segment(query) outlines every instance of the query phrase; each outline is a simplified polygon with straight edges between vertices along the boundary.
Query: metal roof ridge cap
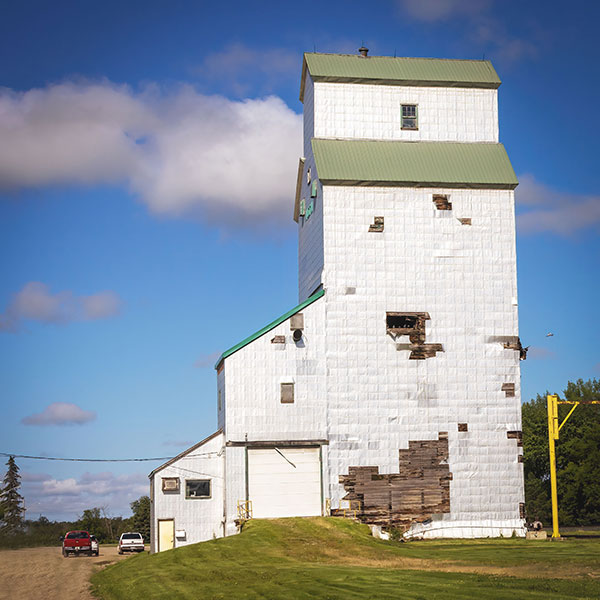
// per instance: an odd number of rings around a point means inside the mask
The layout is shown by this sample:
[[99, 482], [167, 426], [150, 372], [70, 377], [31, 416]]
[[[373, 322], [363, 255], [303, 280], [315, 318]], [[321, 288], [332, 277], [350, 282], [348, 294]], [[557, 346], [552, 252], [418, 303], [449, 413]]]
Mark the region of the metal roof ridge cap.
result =
[[305, 308], [320, 298], [325, 294], [325, 289], [321, 289], [309, 297], [303, 302], [285, 313], [281, 316], [251, 335], [246, 337], [242, 341], [223, 352], [217, 361], [214, 368], [217, 369], [224, 359], [256, 340], [304, 308]]

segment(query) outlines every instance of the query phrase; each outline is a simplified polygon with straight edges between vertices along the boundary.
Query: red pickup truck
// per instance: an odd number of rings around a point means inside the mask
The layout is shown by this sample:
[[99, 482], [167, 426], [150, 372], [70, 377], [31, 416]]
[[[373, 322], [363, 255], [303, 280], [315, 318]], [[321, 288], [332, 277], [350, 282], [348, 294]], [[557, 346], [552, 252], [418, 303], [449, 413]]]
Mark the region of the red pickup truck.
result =
[[64, 557], [68, 557], [69, 554], [79, 555], [81, 553], [85, 553], [91, 556], [92, 554], [92, 541], [89, 532], [80, 530], [78, 531], [68, 531], [62, 540], [62, 553]]

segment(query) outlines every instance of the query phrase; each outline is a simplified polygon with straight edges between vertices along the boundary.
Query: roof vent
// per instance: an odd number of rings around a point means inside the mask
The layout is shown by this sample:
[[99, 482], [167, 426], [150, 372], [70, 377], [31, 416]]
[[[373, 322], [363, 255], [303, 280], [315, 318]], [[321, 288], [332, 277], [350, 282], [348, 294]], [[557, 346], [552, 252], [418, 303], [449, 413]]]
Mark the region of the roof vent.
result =
[[369, 49], [363, 46], [361, 46], [358, 50], [358, 51], [362, 57], [367, 57]]

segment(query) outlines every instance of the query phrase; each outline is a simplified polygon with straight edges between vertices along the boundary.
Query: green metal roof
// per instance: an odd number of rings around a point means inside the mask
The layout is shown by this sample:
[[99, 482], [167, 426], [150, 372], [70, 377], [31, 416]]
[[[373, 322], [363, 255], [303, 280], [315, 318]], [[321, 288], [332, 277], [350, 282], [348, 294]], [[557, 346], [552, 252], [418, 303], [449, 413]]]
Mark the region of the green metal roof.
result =
[[223, 360], [268, 332], [285, 321], [293, 315], [307, 307], [325, 294], [325, 290], [321, 289], [306, 300], [266, 326], [243, 340], [223, 353], [216, 362], [215, 367], [216, 369]]
[[[304, 53], [302, 84], [304, 87], [304, 75], [307, 69], [314, 81], [362, 83], [397, 85], [451, 87], [472, 87], [496, 89], [502, 83], [490, 61], [480, 60], [467, 60], [373, 56], [309, 53]], [[303, 86], [299, 97], [303, 99]]]
[[312, 139], [312, 145], [318, 177], [323, 184], [336, 185], [353, 185], [427, 187], [513, 189], [519, 184], [503, 144], [485, 143], [417, 142]]

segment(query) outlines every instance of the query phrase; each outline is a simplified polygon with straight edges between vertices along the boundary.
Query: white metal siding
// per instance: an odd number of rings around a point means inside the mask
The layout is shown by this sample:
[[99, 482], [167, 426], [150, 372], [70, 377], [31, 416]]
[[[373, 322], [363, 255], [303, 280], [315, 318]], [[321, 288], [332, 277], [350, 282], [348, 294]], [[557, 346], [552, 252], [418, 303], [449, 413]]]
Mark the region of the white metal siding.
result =
[[270, 449], [252, 449], [248, 451], [248, 471], [249, 497], [252, 502], [253, 514], [254, 518], [267, 518], [301, 516], [321, 516], [321, 479], [319, 453], [319, 448], [282, 448], [278, 450]]

